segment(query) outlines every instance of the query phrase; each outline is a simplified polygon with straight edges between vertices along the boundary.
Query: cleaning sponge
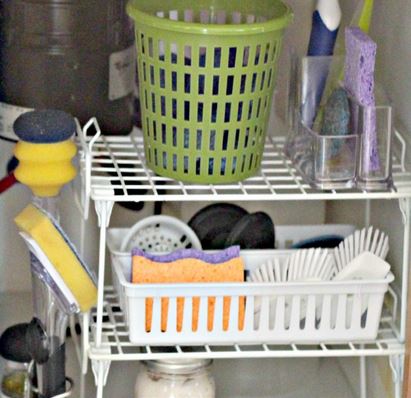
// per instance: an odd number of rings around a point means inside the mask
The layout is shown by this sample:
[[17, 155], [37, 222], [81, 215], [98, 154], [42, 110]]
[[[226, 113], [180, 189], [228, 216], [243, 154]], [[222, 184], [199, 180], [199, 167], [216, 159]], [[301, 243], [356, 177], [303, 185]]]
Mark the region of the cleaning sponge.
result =
[[39, 208], [30, 204], [15, 219], [17, 226], [24, 232], [31, 236], [38, 244], [55, 268], [70, 290], [77, 301], [82, 312], [88, 311], [91, 307], [95, 305], [97, 298], [97, 289], [94, 275], [90, 269], [81, 260], [76, 250], [58, 224], [45, 212]]
[[14, 131], [18, 138], [23, 141], [32, 143], [45, 144], [56, 143], [68, 140], [76, 131], [76, 125], [73, 117], [67, 113], [63, 111], [51, 109], [43, 109], [24, 113], [15, 120], [13, 127]]
[[14, 174], [18, 181], [30, 187], [35, 195], [42, 197], [56, 196], [63, 185], [72, 180], [76, 174], [76, 170], [70, 160], [76, 155], [76, 146], [70, 138], [76, 130], [76, 123], [72, 116], [62, 111], [50, 110], [38, 110], [25, 113], [19, 116], [14, 123], [13, 128], [20, 140], [16, 145], [14, 154], [20, 162]]

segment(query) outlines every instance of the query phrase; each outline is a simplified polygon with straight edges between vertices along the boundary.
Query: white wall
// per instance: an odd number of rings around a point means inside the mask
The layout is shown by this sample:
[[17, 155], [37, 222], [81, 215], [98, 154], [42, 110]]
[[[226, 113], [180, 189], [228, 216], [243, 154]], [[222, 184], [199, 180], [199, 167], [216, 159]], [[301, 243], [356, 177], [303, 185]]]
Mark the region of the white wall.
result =
[[[21, 185], [16, 185], [8, 191], [0, 196], [0, 291], [30, 290], [30, 282], [29, 261], [26, 248], [22, 240], [19, 236], [15, 225], [13, 219], [28, 203], [31, 196], [27, 188]], [[5, 175], [7, 162], [12, 155], [14, 144], [0, 140], [0, 179]]]
[[[370, 34], [377, 44], [377, 64], [376, 68], [377, 80], [382, 83], [393, 104], [394, 112], [396, 116], [396, 125], [401, 131], [408, 143], [408, 148], [411, 148], [411, 41], [411, 2], [407, 0], [397, 0], [393, 2], [381, 1], [375, 1], [374, 11]], [[389, 260], [393, 265], [397, 278], [396, 282], [399, 286], [402, 275], [402, 253], [403, 249], [402, 220], [399, 208], [398, 201], [372, 201], [372, 216], [371, 223], [386, 231], [390, 236], [390, 249]], [[327, 221], [341, 221], [356, 222], [360, 227], [364, 218], [357, 215], [362, 214], [364, 203], [358, 202], [334, 202], [327, 204], [326, 217]], [[411, 154], [408, 152], [407, 164], [409, 169], [411, 166]]]
[[371, 35], [377, 41], [378, 67], [378, 75], [380, 79], [384, 84], [387, 91], [393, 102], [397, 118], [405, 127], [407, 132], [411, 132], [411, 45], [411, 2], [408, 0], [397, 0], [393, 1], [375, 1], [375, 9]]
[[[407, 0], [396, 0], [394, 1], [375, 1], [373, 20], [370, 34], [377, 43], [377, 80], [382, 83], [393, 104], [396, 121], [396, 126], [400, 128], [408, 142], [408, 148], [411, 148], [411, 23], [411, 2]], [[401, 214], [399, 210], [398, 201], [373, 201], [371, 206], [372, 212], [371, 223], [377, 226], [388, 233], [390, 237], [390, 250], [388, 261], [393, 265], [396, 278], [396, 284], [399, 288], [402, 277], [402, 259], [403, 247], [411, 243], [403, 241]], [[362, 222], [362, 218], [357, 215], [362, 214], [363, 204], [358, 202], [334, 202], [327, 204], [326, 217], [327, 221]], [[384, 381], [384, 389], [387, 389], [390, 379], [390, 372], [387, 361], [381, 359], [378, 363], [379, 375]], [[407, 164], [409, 169], [411, 164], [409, 156]], [[388, 389], [385, 396], [389, 397]]]

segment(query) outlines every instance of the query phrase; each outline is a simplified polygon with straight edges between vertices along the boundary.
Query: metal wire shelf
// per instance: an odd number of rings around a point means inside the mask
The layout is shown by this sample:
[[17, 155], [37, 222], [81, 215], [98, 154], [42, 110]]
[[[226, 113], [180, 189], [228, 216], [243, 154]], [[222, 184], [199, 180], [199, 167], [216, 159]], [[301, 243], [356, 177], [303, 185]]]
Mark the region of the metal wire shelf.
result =
[[[254, 345], [241, 345], [235, 344], [223, 346], [215, 346], [207, 345], [194, 347], [176, 346], [163, 347], [151, 346], [138, 346], [129, 341], [124, 315], [119, 306], [118, 299], [112, 287], [106, 287], [105, 292], [104, 318], [102, 326], [103, 334], [101, 347], [96, 347], [92, 332], [90, 336], [89, 358], [97, 360], [119, 361], [150, 360], [170, 358], [279, 358], [306, 357], [350, 357], [404, 355], [404, 344], [400, 343], [393, 316], [387, 312], [382, 316], [377, 339], [369, 342], [353, 342], [330, 344], [325, 343], [321, 344], [303, 345], [298, 344], [278, 345], [262, 344]], [[91, 331], [96, 329], [95, 314], [91, 315]]]
[[[180, 358], [280, 358], [325, 357], [360, 357], [362, 392], [365, 381], [365, 356], [387, 356], [392, 369], [397, 397], [400, 397], [401, 383], [399, 375], [403, 366], [402, 359], [405, 352], [404, 338], [407, 303], [401, 301], [400, 318], [396, 320], [397, 310], [385, 312], [381, 319], [378, 336], [374, 341], [303, 345], [298, 344], [274, 345], [261, 343], [256, 345], [239, 345], [217, 346], [205, 345], [198, 347], [173, 346], [168, 347], [140, 346], [130, 343], [124, 317], [112, 288], [104, 286], [106, 232], [114, 202], [163, 201], [274, 201], [399, 199], [400, 209], [403, 217], [404, 241], [409, 242], [410, 228], [409, 220], [411, 197], [411, 172], [407, 158], [407, 143], [397, 130], [394, 135], [393, 178], [395, 188], [388, 191], [378, 191], [368, 192], [357, 189], [345, 190], [318, 190], [310, 187], [283, 153], [285, 137], [267, 136], [261, 170], [256, 176], [235, 184], [215, 185], [188, 184], [157, 175], [145, 166], [143, 137], [140, 131], [135, 130], [128, 136], [101, 136], [96, 119], [91, 119], [78, 134], [80, 169], [81, 178], [77, 180], [80, 184], [81, 199], [76, 195], [76, 200], [84, 219], [87, 219], [91, 200], [95, 202], [100, 227], [99, 282], [98, 307], [92, 314], [84, 316], [83, 360], [82, 369], [84, 374], [87, 370], [87, 356], [91, 359], [97, 385], [97, 397], [102, 398], [110, 362]], [[402, 272], [404, 276], [408, 274], [409, 252], [404, 247]], [[402, 282], [401, 297], [407, 297], [408, 281], [405, 277]], [[94, 125], [97, 133], [91, 137], [87, 136], [87, 131]], [[396, 304], [398, 297], [390, 290]]]
[[[102, 136], [98, 133], [92, 138], [79, 134], [81, 167], [88, 199], [117, 202], [124, 201], [207, 201], [222, 200], [226, 201], [299, 200], [388, 199], [411, 197], [411, 173], [405, 166], [406, 143], [399, 132], [395, 133], [398, 156], [393, 157], [393, 176], [395, 187], [389, 191], [367, 192], [359, 189], [323, 191], [311, 188], [283, 154], [285, 137], [267, 136], [261, 169], [258, 175], [238, 183], [219, 185], [188, 184], [157, 175], [145, 166], [143, 137], [139, 130], [135, 130], [128, 136]], [[83, 130], [87, 132], [87, 125]]]

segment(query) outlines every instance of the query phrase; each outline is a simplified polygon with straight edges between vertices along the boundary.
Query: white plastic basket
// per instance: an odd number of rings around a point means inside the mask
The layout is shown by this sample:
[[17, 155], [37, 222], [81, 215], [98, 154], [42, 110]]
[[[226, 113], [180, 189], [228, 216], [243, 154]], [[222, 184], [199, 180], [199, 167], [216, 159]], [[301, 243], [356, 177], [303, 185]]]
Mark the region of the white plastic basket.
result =
[[142, 219], [129, 229], [125, 230], [125, 234], [122, 240], [120, 248], [124, 251], [137, 246], [144, 251], [154, 252], [158, 252], [162, 251], [167, 252], [174, 250], [185, 248], [194, 248], [201, 249], [201, 244], [196, 234], [188, 225], [177, 218], [165, 215], [154, 215]]
[[[372, 281], [328, 282], [263, 284], [247, 283], [138, 285], [130, 283], [131, 261], [130, 254], [116, 252], [122, 231], [113, 229], [108, 232], [108, 241], [112, 260], [114, 285], [119, 295], [120, 303], [125, 314], [131, 342], [137, 344], [162, 345], [183, 344], [187, 345], [206, 344], [244, 344], [267, 343], [271, 344], [369, 341], [376, 338], [385, 293], [394, 278], [390, 273], [384, 280]], [[251, 270], [273, 257], [279, 257], [282, 263], [289, 252], [282, 250], [242, 251], [247, 271]], [[167, 326], [165, 330], [161, 330], [161, 298], [169, 298], [167, 312]], [[209, 297], [215, 297], [215, 305], [213, 317], [213, 328], [209, 330], [207, 321]], [[148, 331], [146, 328], [146, 303], [148, 298], [153, 298], [152, 322]], [[177, 299], [183, 297], [184, 301], [181, 330], [177, 330]], [[192, 310], [194, 299], [199, 299], [197, 330], [192, 329]], [[223, 327], [223, 305], [229, 306], [229, 321], [227, 329]], [[240, 328], [240, 310], [243, 305], [244, 321]], [[258, 312], [255, 305], [256, 297], [259, 298]], [[228, 304], [223, 297], [230, 297]]]

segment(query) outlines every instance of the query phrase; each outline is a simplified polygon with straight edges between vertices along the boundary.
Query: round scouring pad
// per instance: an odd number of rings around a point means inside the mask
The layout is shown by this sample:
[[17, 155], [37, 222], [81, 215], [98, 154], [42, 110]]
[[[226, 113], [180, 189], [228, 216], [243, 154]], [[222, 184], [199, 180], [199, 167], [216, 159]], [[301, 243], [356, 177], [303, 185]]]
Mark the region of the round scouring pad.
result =
[[19, 139], [26, 142], [42, 144], [57, 143], [68, 140], [76, 131], [76, 126], [74, 118], [69, 114], [63, 111], [50, 109], [43, 110], [36, 110], [25, 113], [19, 116], [14, 123], [13, 128], [15, 133]]

